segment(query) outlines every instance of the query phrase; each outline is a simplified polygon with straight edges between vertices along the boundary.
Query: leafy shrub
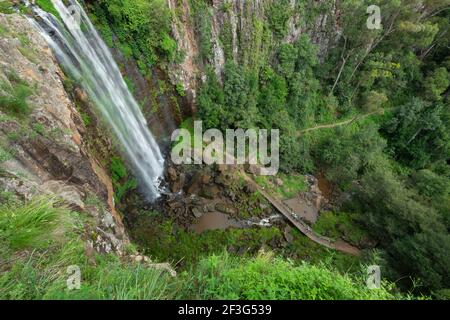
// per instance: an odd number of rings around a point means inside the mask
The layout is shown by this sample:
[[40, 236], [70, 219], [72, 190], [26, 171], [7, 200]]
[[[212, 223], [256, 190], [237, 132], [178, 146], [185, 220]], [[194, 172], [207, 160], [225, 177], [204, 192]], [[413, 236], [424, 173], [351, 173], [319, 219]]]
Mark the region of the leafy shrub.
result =
[[90, 116], [89, 115], [89, 114], [83, 112], [81, 113], [80, 114], [80, 115], [85, 126], [87, 127], [91, 124], [92, 120]]
[[344, 212], [324, 212], [320, 214], [318, 221], [314, 225], [314, 230], [320, 234], [334, 239], [344, 238], [343, 239], [355, 245], [359, 245], [362, 239], [366, 236], [366, 232], [357, 223], [355, 220], [355, 216]]
[[278, 37], [281, 38], [285, 36], [288, 30], [288, 26], [287, 24], [289, 19], [292, 14], [292, 9], [289, 0], [279, 0], [273, 2], [270, 6], [267, 14], [272, 32]]
[[10, 160], [12, 157], [11, 153], [0, 145], [0, 163], [6, 161]]
[[[149, 72], [148, 68], [156, 64], [160, 58], [172, 61], [175, 59], [177, 48], [175, 41], [169, 37], [171, 17], [167, 4], [164, 0], [112, 0], [108, 1], [102, 0], [94, 5], [94, 11], [100, 23], [104, 25], [107, 19], [111, 27], [111, 31], [116, 35], [121, 44], [126, 44], [126, 55], [129, 56], [131, 52], [137, 61], [141, 71], [145, 74]], [[109, 36], [110, 32], [107, 29], [105, 33]]]
[[115, 191], [114, 196], [116, 203], [120, 203], [122, 198], [127, 192], [136, 188], [137, 186], [137, 182], [134, 178], [129, 175], [126, 167], [122, 160], [118, 157], [113, 157], [111, 161], [111, 175], [114, 188]]
[[182, 83], [178, 82], [177, 84], [176, 82], [176, 86], [175, 88], [178, 94], [182, 97], [184, 97], [186, 94], [184, 86]]
[[53, 4], [51, 0], [36, 0], [35, 3], [37, 5], [43, 10], [53, 15], [58, 18], [60, 18], [58, 11], [56, 9]]
[[194, 19], [194, 26], [199, 38], [200, 52], [200, 57], [205, 61], [211, 59], [213, 51], [212, 50], [212, 44], [211, 40], [212, 36], [211, 15], [207, 2], [203, 0], [194, 0], [190, 2], [191, 9]]
[[314, 299], [325, 300], [368, 299], [386, 299], [409, 298], [390, 293], [394, 286], [386, 283], [378, 290], [368, 290], [363, 279], [353, 279], [343, 275], [323, 265], [314, 266], [306, 263], [296, 266], [290, 261], [274, 257], [270, 254], [259, 254], [256, 258], [240, 259], [232, 257], [226, 254], [216, 256], [214, 255], [200, 261], [195, 277], [196, 283], [194, 291], [200, 299], [239, 299], [262, 300], [266, 299], [273, 300], [277, 299], [282, 300], [310, 300]]
[[21, 116], [28, 114], [30, 112], [30, 108], [26, 100], [32, 93], [32, 90], [27, 86], [22, 84], [18, 84], [13, 88], [10, 89], [10, 95], [4, 95], [0, 96], [0, 109], [6, 113]]
[[167, 57], [169, 61], [174, 61], [176, 56], [177, 50], [177, 44], [174, 39], [167, 34], [164, 34], [161, 41], [160, 47]]
[[29, 248], [40, 248], [48, 245], [49, 236], [55, 229], [58, 225], [62, 209], [53, 207], [53, 201], [48, 199], [40, 199], [31, 202], [24, 206], [18, 207], [5, 205], [0, 208], [0, 232], [3, 238], [7, 239], [6, 243], [8, 247], [15, 250]]
[[0, 11], [1, 13], [10, 14], [14, 13], [13, 4], [10, 0], [0, 1]]
[[26, 99], [33, 94], [33, 91], [28, 84], [23, 80], [13, 71], [8, 71], [6, 75], [10, 83], [0, 83], [0, 92], [5, 92], [0, 95], [0, 109], [6, 113], [11, 114], [17, 116], [25, 116], [30, 112], [30, 108]]

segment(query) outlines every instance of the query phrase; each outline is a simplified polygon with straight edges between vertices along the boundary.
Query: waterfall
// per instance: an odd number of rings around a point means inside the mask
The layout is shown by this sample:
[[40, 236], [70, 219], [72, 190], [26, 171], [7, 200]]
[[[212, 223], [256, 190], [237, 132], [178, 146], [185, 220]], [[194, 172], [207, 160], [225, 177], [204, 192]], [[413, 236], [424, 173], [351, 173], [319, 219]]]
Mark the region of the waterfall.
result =
[[158, 145], [148, 128], [147, 123], [137, 103], [128, 89], [119, 69], [107, 47], [100, 37], [83, 9], [76, 0], [72, 0], [70, 6], [66, 7], [61, 0], [52, 0], [53, 3], [61, 18], [60, 20], [33, 5], [33, 12], [38, 16], [35, 20], [29, 19], [41, 32], [63, 67], [75, 80], [79, 81], [111, 128], [118, 140], [138, 182], [140, 187], [149, 200], [154, 200], [159, 196], [158, 185], [164, 169], [164, 161]]

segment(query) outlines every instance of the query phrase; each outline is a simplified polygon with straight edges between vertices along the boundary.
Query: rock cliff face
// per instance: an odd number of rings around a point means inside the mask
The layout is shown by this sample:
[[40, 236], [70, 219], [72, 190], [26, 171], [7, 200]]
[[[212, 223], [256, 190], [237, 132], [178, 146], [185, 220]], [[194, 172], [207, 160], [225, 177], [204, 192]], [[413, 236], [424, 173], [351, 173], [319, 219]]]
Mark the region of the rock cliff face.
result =
[[66, 204], [93, 217], [95, 221], [88, 236], [92, 245], [99, 251], [122, 250], [122, 246], [128, 242], [121, 219], [114, 207], [112, 185], [108, 175], [97, 160], [87, 152], [85, 137], [86, 130], [82, 118], [75, 105], [70, 99], [63, 85], [64, 76], [45, 40], [24, 16], [0, 14], [0, 95], [2, 99], [0, 107], [0, 183], [1, 197], [16, 197], [22, 199], [29, 199], [37, 195], [55, 196], [63, 199]]
[[[299, 0], [286, 1], [283, 9], [290, 14], [286, 23], [286, 32], [279, 38], [273, 37], [267, 31], [273, 5], [278, 2], [274, 0], [211, 0], [206, 10], [200, 13], [193, 10], [195, 1], [185, 0], [167, 0], [169, 7], [173, 13], [172, 33], [179, 47], [185, 54], [184, 62], [172, 66], [169, 72], [173, 83], [182, 83], [192, 103], [195, 99], [199, 83], [204, 77], [204, 65], [211, 65], [220, 79], [227, 58], [241, 64], [251, 66], [257, 64], [259, 59], [270, 59], [273, 48], [282, 43], [293, 43], [303, 34], [307, 34], [317, 47], [319, 60], [323, 61], [330, 49], [336, 45], [340, 37], [339, 16], [339, 0], [321, 0], [310, 2]], [[207, 29], [211, 50], [210, 56], [202, 61], [200, 49], [203, 31], [199, 24], [197, 15], [203, 15], [209, 25]]]
[[173, 12], [177, 11], [181, 13], [176, 15], [172, 25], [172, 34], [177, 42], [179, 49], [183, 51], [185, 55], [183, 62], [179, 65], [174, 65], [171, 69], [172, 82], [182, 82], [188, 95], [188, 100], [195, 112], [193, 101], [195, 101], [196, 93], [196, 81], [199, 71], [199, 67], [197, 62], [197, 58], [199, 53], [197, 40], [194, 30], [193, 22], [191, 18], [191, 11], [188, 0], [176, 1], [178, 0], [168, 0], [169, 9]]

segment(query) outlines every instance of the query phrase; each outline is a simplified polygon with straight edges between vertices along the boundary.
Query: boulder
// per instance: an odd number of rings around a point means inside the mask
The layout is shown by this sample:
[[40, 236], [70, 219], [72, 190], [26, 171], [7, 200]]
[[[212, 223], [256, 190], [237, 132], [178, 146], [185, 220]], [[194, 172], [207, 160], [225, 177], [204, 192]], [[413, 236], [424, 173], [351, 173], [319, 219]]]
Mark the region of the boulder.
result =
[[82, 200], [83, 195], [77, 187], [67, 184], [63, 181], [50, 180], [41, 185], [40, 188], [44, 193], [57, 195], [69, 205], [75, 209], [84, 210], [85, 206], [84, 202]]
[[181, 190], [181, 186], [179, 182], [180, 181], [176, 181], [171, 184], [170, 189], [172, 192], [173, 193], [177, 193]]
[[192, 177], [192, 178], [189, 183], [189, 185], [187, 189], [187, 194], [191, 195], [195, 194], [199, 194], [202, 184], [202, 174], [198, 172]]
[[215, 205], [215, 209], [220, 212], [227, 214], [233, 215], [237, 213], [237, 210], [231, 205], [223, 203], [218, 203]]
[[204, 213], [202, 209], [200, 208], [194, 207], [193, 209], [192, 207], [192, 211], [191, 209], [193, 215], [197, 218], [198, 218], [202, 217]]
[[278, 178], [276, 178], [275, 181], [276, 185], [279, 186], [283, 186], [284, 183], [282, 179]]
[[220, 189], [217, 185], [213, 184], [209, 185], [207, 185], [202, 188], [201, 195], [202, 196], [208, 199], [213, 199], [217, 198], [218, 194], [220, 193]]
[[206, 212], [212, 212], [216, 211], [215, 206], [215, 204], [210, 202], [206, 203], [203, 207], [203, 211]]
[[201, 182], [205, 184], [206, 184], [210, 183], [211, 179], [211, 175], [207, 174], [203, 174], [201, 177]]
[[109, 212], [105, 212], [105, 213], [101, 221], [102, 225], [107, 228], [113, 228], [115, 226], [115, 222], [113, 217]]
[[294, 239], [291, 233], [292, 228], [290, 226], [286, 226], [283, 233], [285, 239], [288, 243], [292, 243]]
[[173, 167], [169, 167], [167, 171], [168, 176], [171, 181], [176, 181], [178, 176], [176, 171]]

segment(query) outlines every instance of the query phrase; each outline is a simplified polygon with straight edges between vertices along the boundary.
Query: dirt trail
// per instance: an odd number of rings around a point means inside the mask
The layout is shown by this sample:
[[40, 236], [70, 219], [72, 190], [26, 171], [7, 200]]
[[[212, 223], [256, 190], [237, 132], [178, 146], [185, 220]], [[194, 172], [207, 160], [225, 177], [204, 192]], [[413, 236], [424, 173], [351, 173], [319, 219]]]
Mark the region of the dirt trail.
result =
[[297, 132], [297, 136], [299, 136], [303, 134], [304, 133], [320, 129], [327, 128], [332, 128], [349, 124], [355, 121], [358, 121], [364, 119], [369, 116], [376, 114], [383, 114], [385, 110], [378, 110], [363, 115], [359, 115], [347, 120], [330, 124], [323, 125], [319, 125], [309, 128], [298, 131]]

